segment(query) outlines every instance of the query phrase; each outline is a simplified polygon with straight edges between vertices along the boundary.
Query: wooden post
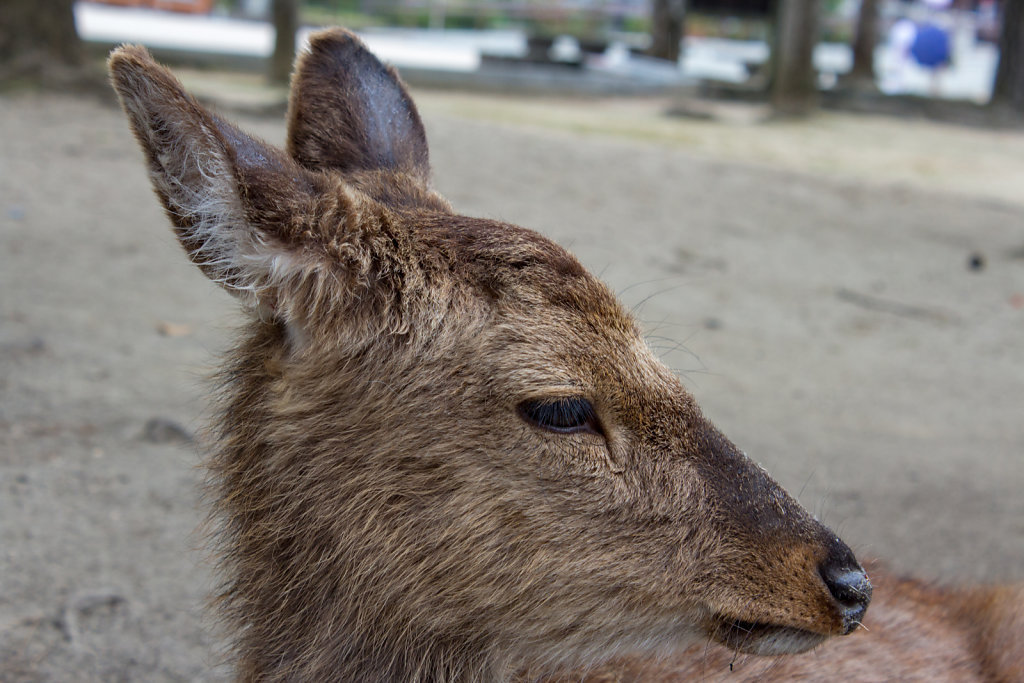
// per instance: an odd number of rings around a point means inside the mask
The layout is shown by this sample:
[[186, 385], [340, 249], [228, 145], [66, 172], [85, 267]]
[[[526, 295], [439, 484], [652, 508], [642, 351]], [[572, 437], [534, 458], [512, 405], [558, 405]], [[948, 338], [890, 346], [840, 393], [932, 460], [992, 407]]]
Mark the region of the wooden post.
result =
[[821, 10], [821, 0], [778, 0], [776, 11], [771, 59], [770, 100], [776, 114], [783, 116], [801, 116], [809, 114], [818, 106], [818, 94], [815, 70], [813, 64], [813, 51], [818, 41]]
[[993, 87], [992, 101], [993, 105], [1010, 109], [1019, 113], [1024, 113], [1024, 0], [1006, 0], [1003, 9], [1003, 15], [999, 46], [999, 62]]
[[651, 30], [652, 42], [649, 55], [674, 62], [678, 62], [681, 52], [681, 43], [684, 33], [686, 6], [686, 0], [653, 0], [652, 7], [652, 19]]
[[874, 56], [878, 40], [879, 16], [879, 0], [861, 0], [855, 34], [852, 46], [853, 58], [853, 66], [848, 78], [851, 85], [861, 88], [876, 89]]
[[75, 27], [72, 0], [1, 0], [0, 5], [0, 79], [43, 76], [51, 67], [77, 67], [83, 63], [84, 55]]
[[275, 44], [273, 53], [270, 61], [268, 75], [271, 83], [288, 85], [296, 52], [295, 36], [298, 29], [298, 14], [299, 0], [273, 0], [273, 23], [275, 30]]

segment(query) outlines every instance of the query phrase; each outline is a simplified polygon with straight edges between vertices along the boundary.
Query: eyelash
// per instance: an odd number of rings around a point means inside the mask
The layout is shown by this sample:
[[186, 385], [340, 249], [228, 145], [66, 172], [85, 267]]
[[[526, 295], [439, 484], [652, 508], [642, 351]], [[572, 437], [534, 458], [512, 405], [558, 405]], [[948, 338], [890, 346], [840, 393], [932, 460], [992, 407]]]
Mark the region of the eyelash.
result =
[[570, 397], [552, 400], [525, 401], [519, 405], [518, 410], [521, 417], [527, 422], [544, 430], [560, 434], [591, 433], [604, 436], [592, 404], [588, 400], [578, 397]]

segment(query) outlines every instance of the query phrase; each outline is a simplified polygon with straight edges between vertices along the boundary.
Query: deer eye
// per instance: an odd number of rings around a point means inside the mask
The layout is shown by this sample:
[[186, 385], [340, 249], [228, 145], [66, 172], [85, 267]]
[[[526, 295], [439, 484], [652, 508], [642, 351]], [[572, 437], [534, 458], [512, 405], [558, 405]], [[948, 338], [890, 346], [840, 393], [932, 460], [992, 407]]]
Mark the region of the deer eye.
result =
[[521, 417], [530, 424], [555, 433], [566, 434], [585, 432], [601, 435], [602, 431], [592, 404], [585, 399], [577, 397], [550, 400], [526, 401], [520, 404], [518, 408]]

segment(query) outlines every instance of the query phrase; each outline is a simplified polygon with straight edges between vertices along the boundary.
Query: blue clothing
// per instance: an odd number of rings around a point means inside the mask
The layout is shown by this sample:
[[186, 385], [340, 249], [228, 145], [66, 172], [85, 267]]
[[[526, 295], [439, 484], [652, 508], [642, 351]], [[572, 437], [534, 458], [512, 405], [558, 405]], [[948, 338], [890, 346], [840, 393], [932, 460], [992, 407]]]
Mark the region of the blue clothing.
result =
[[928, 68], [935, 68], [948, 64], [951, 57], [950, 37], [946, 30], [933, 24], [926, 24], [918, 27], [914, 41], [910, 48], [910, 53], [921, 66]]

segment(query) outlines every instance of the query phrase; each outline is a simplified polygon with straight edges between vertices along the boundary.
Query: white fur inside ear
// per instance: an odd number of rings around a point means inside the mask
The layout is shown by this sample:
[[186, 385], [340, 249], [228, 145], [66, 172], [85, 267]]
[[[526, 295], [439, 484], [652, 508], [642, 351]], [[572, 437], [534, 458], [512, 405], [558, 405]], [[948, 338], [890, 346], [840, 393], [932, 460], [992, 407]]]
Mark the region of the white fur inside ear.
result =
[[288, 249], [247, 222], [234, 171], [218, 141], [204, 126], [200, 134], [182, 135], [174, 145], [157, 155], [158, 164], [150, 170], [151, 179], [158, 192], [167, 198], [169, 209], [178, 217], [179, 237], [190, 251], [190, 257], [208, 276], [250, 305], [258, 305], [264, 290], [304, 276], [313, 270], [308, 260]]
[[275, 316], [285, 321], [298, 310], [281, 310], [284, 287], [305, 283], [323, 273], [324, 263], [311, 255], [309, 251], [277, 238], [278, 225], [250, 225], [250, 213], [241, 182], [244, 172], [253, 171], [267, 183], [293, 183], [297, 192], [308, 191], [295, 177], [301, 170], [271, 147], [247, 135], [207, 111], [186, 95], [170, 74], [148, 62], [148, 55], [121, 56], [112, 69], [123, 107], [147, 156], [151, 182], [171, 215], [178, 237], [194, 262], [209, 276], [252, 307], [273, 306]]

